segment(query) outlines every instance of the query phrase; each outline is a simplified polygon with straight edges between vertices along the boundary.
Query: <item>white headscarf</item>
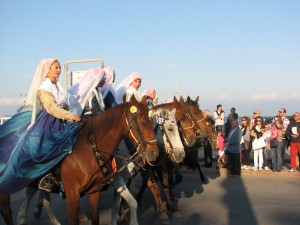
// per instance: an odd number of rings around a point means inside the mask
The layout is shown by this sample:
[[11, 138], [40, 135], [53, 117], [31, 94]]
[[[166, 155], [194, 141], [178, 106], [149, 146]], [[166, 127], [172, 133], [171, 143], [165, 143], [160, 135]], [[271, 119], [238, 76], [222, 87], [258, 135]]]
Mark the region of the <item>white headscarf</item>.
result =
[[48, 73], [52, 64], [57, 60], [53, 58], [43, 58], [39, 63], [36, 69], [35, 74], [34, 76], [25, 101], [25, 106], [33, 107], [35, 100], [37, 96], [37, 92], [40, 86], [47, 76]]
[[106, 79], [105, 80], [105, 84], [100, 89], [100, 91], [102, 95], [103, 99], [105, 98], [109, 91], [114, 95], [115, 95], [115, 92], [112, 86], [112, 83], [114, 83], [115, 77], [115, 72], [113, 68], [111, 67], [105, 67], [103, 70], [105, 71], [105, 75]]
[[123, 97], [126, 91], [130, 86], [132, 82], [136, 79], [138, 79], [142, 80], [142, 78], [140, 74], [136, 72], [133, 72], [124, 79], [119, 85], [116, 89], [116, 100], [118, 104], [122, 103], [123, 101]]
[[32, 109], [32, 114], [31, 123], [28, 128], [28, 129], [34, 124], [41, 107], [41, 104], [39, 99], [37, 95], [37, 91], [38, 91], [40, 86], [42, 83], [46, 78], [52, 64], [57, 60], [53, 58], [43, 58], [39, 63], [36, 70], [30, 87], [24, 104], [26, 108]]
[[99, 83], [99, 82], [103, 81], [106, 77], [106, 74], [104, 70], [100, 68], [95, 68], [90, 70], [86, 73], [84, 75], [80, 82], [75, 84], [71, 87], [70, 87], [68, 91], [69, 93], [69, 99], [68, 99], [71, 112], [77, 115], [81, 116], [85, 105], [88, 98], [95, 89]]
[[151, 88], [147, 88], [142, 92], [141, 96], [144, 97], [142, 96], [147, 96], [156, 89]]

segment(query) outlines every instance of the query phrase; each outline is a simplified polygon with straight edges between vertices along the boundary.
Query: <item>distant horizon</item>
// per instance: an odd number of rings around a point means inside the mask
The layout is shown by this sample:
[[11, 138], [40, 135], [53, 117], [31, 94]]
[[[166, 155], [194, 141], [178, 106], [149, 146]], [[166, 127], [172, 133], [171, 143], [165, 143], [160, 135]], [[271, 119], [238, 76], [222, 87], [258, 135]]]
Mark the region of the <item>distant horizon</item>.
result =
[[[12, 105], [10, 110], [11, 112], [15, 111], [15, 113], [7, 114], [6, 115], [2, 114], [1, 110], [0, 112], [0, 116], [1, 118], [6, 117], [11, 117], [15, 114], [17, 113], [17, 109], [18, 109], [23, 105], [16, 106], [18, 105]], [[250, 118], [253, 113], [251, 110], [251, 113], [247, 114], [240, 115], [240, 114], [237, 110], [238, 117], [240, 122], [240, 119], [244, 116], [246, 116]], [[276, 116], [277, 115], [279, 114], [274, 113], [276, 114], [270, 115], [262, 115], [262, 117], [267, 118], [272, 118]], [[288, 112], [286, 115], [286, 117], [292, 118], [294, 113], [296, 112], [292, 112], [292, 113], [289, 114]], [[227, 111], [224, 111], [226, 115], [225, 118], [226, 121], [227, 119], [227, 115], [230, 114], [225, 112]], [[212, 114], [215, 110], [211, 110], [209, 109]], [[200, 107], [200, 108], [202, 111], [205, 109]], [[22, 101], [23, 101], [26, 99], [24, 98]]]

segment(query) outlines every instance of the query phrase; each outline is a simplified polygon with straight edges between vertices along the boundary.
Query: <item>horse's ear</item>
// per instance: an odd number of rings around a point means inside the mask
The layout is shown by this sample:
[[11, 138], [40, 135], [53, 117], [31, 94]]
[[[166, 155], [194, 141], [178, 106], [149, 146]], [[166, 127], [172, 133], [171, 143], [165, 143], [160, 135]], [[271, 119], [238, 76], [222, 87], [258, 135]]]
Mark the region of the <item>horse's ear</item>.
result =
[[141, 103], [146, 104], [148, 104], [146, 102], [147, 98], [147, 97], [148, 96], [144, 95], [141, 100]]
[[199, 96], [197, 96], [197, 98], [195, 100], [196, 103], [200, 102], [199, 101]]
[[189, 95], [187, 98], [187, 102], [190, 106], [191, 100], [190, 96]]
[[139, 103], [138, 102], [133, 94], [130, 98], [130, 102], [133, 104]]
[[178, 102], [176, 96], [173, 97], [173, 102]]
[[182, 104], [184, 103], [184, 99], [183, 96], [180, 96], [179, 102]]

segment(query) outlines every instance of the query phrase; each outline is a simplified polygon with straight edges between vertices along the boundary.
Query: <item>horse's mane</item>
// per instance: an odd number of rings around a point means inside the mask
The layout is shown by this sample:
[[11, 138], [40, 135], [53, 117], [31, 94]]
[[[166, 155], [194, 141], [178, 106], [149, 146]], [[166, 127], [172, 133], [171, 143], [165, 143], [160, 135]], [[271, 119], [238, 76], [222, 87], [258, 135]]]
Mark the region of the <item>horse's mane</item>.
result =
[[84, 120], [84, 124], [83, 129], [86, 131], [91, 131], [95, 134], [100, 134], [107, 133], [109, 129], [110, 130], [112, 126], [117, 126], [119, 121], [122, 117], [123, 112], [129, 109], [130, 103], [126, 102], [115, 106], [106, 110], [100, 114]]
[[173, 102], [168, 102], [170, 103], [164, 103], [153, 106], [153, 109], [164, 108], [171, 107], [169, 106], [173, 105]]

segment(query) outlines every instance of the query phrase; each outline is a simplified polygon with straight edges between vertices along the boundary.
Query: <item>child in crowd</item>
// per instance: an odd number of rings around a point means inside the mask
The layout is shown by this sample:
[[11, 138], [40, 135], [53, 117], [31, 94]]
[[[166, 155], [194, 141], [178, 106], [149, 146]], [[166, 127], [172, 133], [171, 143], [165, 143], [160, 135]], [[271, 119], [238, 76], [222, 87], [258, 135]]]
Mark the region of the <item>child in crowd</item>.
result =
[[219, 129], [217, 132], [217, 146], [215, 152], [216, 156], [218, 157], [217, 160], [217, 167], [218, 169], [220, 165], [221, 166], [224, 167], [225, 165], [225, 159], [224, 148], [224, 144], [225, 140], [222, 134], [222, 130]]

